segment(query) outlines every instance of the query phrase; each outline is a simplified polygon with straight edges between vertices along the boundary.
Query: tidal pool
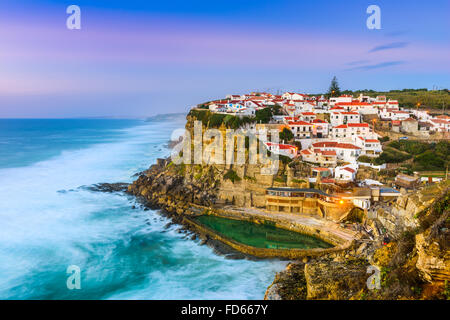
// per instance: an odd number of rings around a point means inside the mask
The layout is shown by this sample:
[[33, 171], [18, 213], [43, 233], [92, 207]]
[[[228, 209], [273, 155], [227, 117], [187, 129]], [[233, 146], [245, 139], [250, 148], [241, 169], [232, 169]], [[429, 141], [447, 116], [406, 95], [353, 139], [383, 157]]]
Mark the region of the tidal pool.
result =
[[219, 234], [232, 239], [243, 244], [259, 248], [286, 249], [302, 249], [325, 248], [330, 248], [334, 246], [322, 240], [312, 236], [299, 233], [278, 228], [269, 224], [256, 224], [251, 222], [238, 220], [228, 219], [210, 215], [204, 215], [195, 218], [196, 221], [213, 230]]

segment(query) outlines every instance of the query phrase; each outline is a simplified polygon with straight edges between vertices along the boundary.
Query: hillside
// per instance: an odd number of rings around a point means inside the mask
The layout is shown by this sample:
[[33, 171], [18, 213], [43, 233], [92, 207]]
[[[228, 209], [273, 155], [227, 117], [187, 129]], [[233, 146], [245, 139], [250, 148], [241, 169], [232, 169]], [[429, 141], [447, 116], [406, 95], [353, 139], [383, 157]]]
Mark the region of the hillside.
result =
[[410, 108], [415, 108], [419, 102], [420, 104], [420, 108], [441, 109], [448, 109], [450, 106], [450, 93], [448, 89], [440, 90], [414, 89], [410, 89], [383, 91], [377, 91], [364, 89], [366, 90], [349, 91], [351, 90], [342, 91], [343, 94], [352, 94], [356, 97], [360, 95], [360, 94], [373, 96], [382, 95], [386, 96], [387, 99], [398, 100], [400, 106]]

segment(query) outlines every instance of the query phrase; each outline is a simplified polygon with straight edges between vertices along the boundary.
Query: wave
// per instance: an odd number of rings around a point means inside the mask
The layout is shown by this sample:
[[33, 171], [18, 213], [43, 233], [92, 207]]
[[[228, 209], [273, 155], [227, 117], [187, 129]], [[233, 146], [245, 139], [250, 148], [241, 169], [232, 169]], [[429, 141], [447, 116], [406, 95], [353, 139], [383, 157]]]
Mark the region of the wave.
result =
[[[172, 130], [183, 126], [182, 121], [157, 120], [121, 130], [120, 135], [107, 143], [100, 143], [76, 150], [64, 150], [57, 156], [25, 167], [0, 169], [0, 253], [0, 298], [5, 299], [247, 299], [262, 298], [265, 289], [272, 279], [275, 272], [283, 268], [285, 263], [273, 261], [228, 260], [213, 253], [212, 249], [202, 246], [179, 233], [177, 225], [166, 229], [168, 220], [155, 212], [140, 209], [133, 198], [122, 195], [93, 192], [77, 187], [102, 182], [132, 181], [132, 175], [147, 168], [156, 158], [168, 155], [170, 151], [165, 146]], [[68, 290], [66, 268], [70, 265], [78, 265], [81, 270], [81, 290]], [[68, 141], [78, 137], [67, 137]]]

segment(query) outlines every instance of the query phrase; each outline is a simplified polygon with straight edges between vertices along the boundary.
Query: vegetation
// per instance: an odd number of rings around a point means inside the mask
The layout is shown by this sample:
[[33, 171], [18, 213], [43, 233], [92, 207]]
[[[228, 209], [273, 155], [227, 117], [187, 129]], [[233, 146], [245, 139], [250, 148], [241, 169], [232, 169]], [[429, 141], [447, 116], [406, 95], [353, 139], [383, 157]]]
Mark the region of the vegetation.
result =
[[219, 128], [223, 124], [226, 128], [233, 129], [237, 129], [242, 126], [248, 123], [252, 123], [256, 121], [255, 119], [248, 116], [240, 117], [234, 115], [230, 115], [214, 113], [208, 110], [204, 110], [192, 109], [188, 115], [202, 122], [205, 127], [212, 128]]
[[245, 175], [244, 178], [244, 179], [254, 183], [258, 182], [256, 181], [258, 180], [254, 177], [249, 176]]
[[373, 159], [373, 158], [370, 157], [365, 155], [361, 155], [357, 160], [360, 162], [367, 163], [372, 163]]
[[255, 113], [255, 121], [258, 123], [269, 123], [272, 118], [273, 115], [280, 115], [282, 114], [281, 109], [281, 107], [277, 106], [272, 106], [274, 107], [269, 107], [259, 110], [258, 109]]
[[292, 132], [289, 128], [282, 128], [284, 129], [280, 132], [279, 137], [280, 141], [284, 141], [286, 142], [290, 141], [294, 138], [294, 134]]
[[437, 143], [431, 143], [414, 140], [399, 140], [390, 142], [383, 152], [378, 158], [370, 158], [366, 156], [360, 156], [357, 161], [368, 163], [372, 163], [378, 165], [385, 163], [401, 163], [412, 158], [411, 164], [404, 164], [402, 171], [410, 174], [415, 171], [445, 171], [448, 165], [450, 165], [450, 141], [441, 141]]
[[287, 176], [285, 175], [281, 175], [283, 176], [279, 176], [275, 178], [274, 179], [275, 182], [284, 183], [286, 183], [287, 179]]
[[334, 76], [331, 82], [327, 95], [330, 97], [334, 97], [339, 96], [341, 95], [341, 91], [337, 80], [336, 76]]
[[352, 94], [357, 97], [361, 93], [364, 95], [368, 95], [372, 96], [383, 95], [389, 99], [398, 100], [400, 106], [410, 108], [417, 108], [419, 103], [419, 108], [430, 108], [439, 109], [448, 108], [450, 105], [450, 93], [448, 89], [438, 90], [418, 89], [413, 89], [393, 90], [386, 92], [370, 90], [363, 90], [353, 91], [348, 90], [341, 92], [344, 94]]
[[291, 163], [293, 160], [289, 157], [283, 155], [279, 155], [279, 160], [285, 165]]
[[234, 170], [230, 169], [224, 176], [223, 178], [225, 179], [229, 179], [230, 180], [234, 183], [240, 181], [241, 181], [241, 179]]
[[379, 157], [373, 159], [371, 162], [376, 165], [380, 165], [386, 163], [400, 163], [407, 160], [412, 158], [413, 157], [409, 154], [405, 153], [392, 148], [386, 148], [381, 154]]

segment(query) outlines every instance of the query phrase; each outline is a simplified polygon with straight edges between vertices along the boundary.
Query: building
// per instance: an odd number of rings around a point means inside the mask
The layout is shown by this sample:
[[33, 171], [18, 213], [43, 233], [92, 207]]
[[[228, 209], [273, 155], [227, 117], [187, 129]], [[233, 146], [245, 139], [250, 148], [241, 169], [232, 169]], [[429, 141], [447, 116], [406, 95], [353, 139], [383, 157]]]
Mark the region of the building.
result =
[[398, 174], [395, 180], [395, 185], [399, 187], [402, 187], [408, 189], [414, 189], [420, 185], [420, 177], [416, 177], [403, 174]]
[[294, 135], [294, 137], [299, 139], [302, 138], [311, 138], [313, 126], [312, 124], [304, 121], [292, 121], [287, 123], [290, 129]]
[[401, 126], [400, 128], [402, 132], [407, 133], [415, 134], [416, 133], [419, 131], [419, 124], [417, 120], [412, 118], [407, 118], [401, 122]]
[[312, 126], [313, 124], [312, 130], [313, 136], [319, 138], [323, 138], [328, 137], [329, 133], [330, 124], [327, 122], [323, 120], [319, 119], [316, 119], [311, 122]]
[[335, 179], [339, 182], [345, 182], [343, 183], [353, 182], [356, 178], [357, 169], [349, 166], [342, 166], [340, 167], [336, 167], [335, 170]]
[[432, 119], [428, 122], [432, 125], [431, 130], [431, 131], [440, 132], [450, 132], [450, 121], [448, 120], [436, 118]]
[[317, 164], [321, 166], [335, 166], [337, 163], [337, 156], [336, 151], [332, 150], [310, 149], [303, 149], [305, 150], [301, 150], [300, 154], [302, 158], [303, 161], [312, 163]]
[[364, 136], [369, 134], [371, 131], [368, 123], [349, 123], [347, 124], [339, 125], [335, 127], [332, 128], [331, 132], [331, 136], [334, 138], [350, 138], [354, 136], [358, 136], [360, 135]]
[[371, 156], [372, 157], [379, 156], [382, 152], [382, 146], [379, 140], [377, 139], [366, 138], [362, 136], [358, 136], [354, 138], [355, 145], [361, 148], [361, 155]]
[[284, 144], [279, 144], [268, 142], [266, 145], [269, 151], [280, 155], [286, 156], [292, 159], [293, 158], [297, 156], [298, 148], [298, 147], [292, 145]]
[[348, 112], [342, 111], [340, 112], [332, 112], [330, 115], [330, 122], [332, 126], [336, 126], [349, 123], [360, 123], [361, 121], [361, 117], [359, 113], [355, 112]]
[[342, 199], [336, 196], [328, 194], [320, 190], [314, 189], [280, 188], [268, 188], [266, 191], [266, 210], [273, 212], [280, 212], [304, 215], [318, 216], [322, 218], [338, 221], [342, 217], [348, 213], [353, 207], [353, 203]]

